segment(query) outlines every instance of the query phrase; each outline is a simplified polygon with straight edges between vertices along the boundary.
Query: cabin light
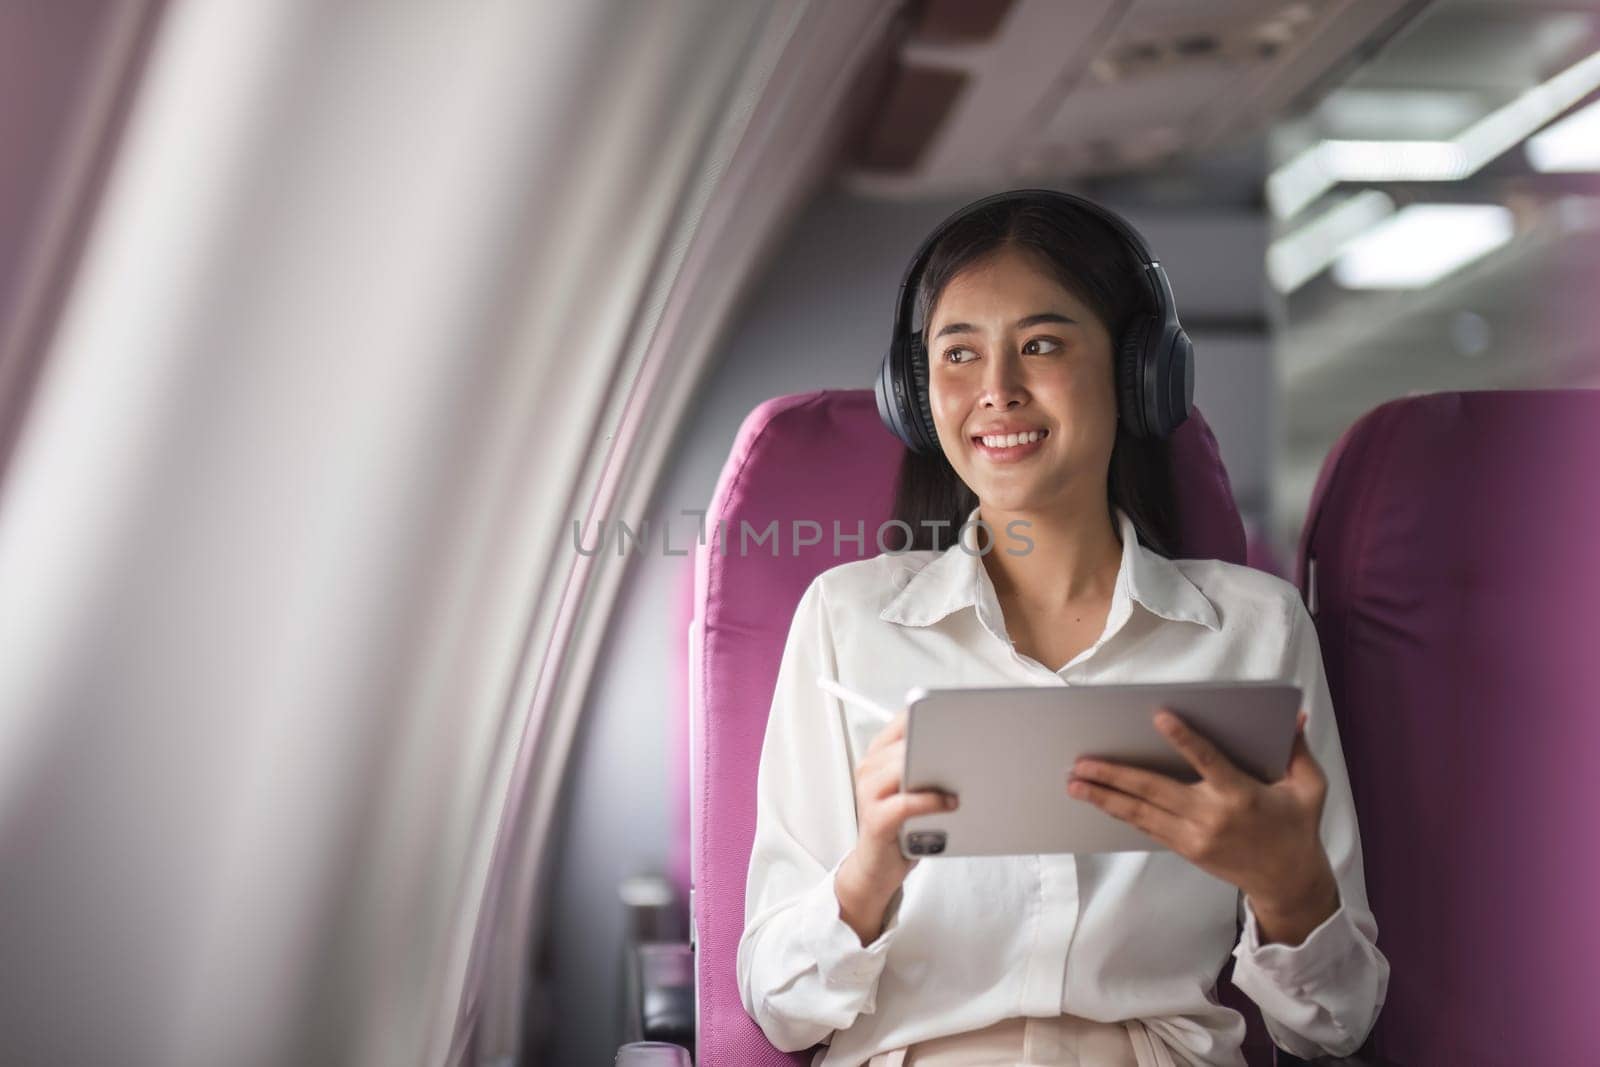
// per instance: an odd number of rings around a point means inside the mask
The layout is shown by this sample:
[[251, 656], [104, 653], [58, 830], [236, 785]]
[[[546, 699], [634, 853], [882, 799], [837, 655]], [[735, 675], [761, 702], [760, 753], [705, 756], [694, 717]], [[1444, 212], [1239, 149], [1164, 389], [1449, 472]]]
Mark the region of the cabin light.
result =
[[1453, 138], [1439, 141], [1393, 141], [1325, 140], [1307, 149], [1268, 176], [1266, 188], [1270, 208], [1278, 218], [1291, 218], [1339, 182], [1454, 181], [1469, 177], [1600, 86], [1600, 52], [1596, 52], [1468, 126]]
[[1330, 265], [1349, 242], [1395, 212], [1395, 204], [1389, 196], [1377, 190], [1366, 190], [1351, 196], [1292, 233], [1273, 242], [1267, 250], [1266, 267], [1269, 280], [1280, 293], [1292, 292]]
[[1364, 182], [1458, 180], [1470, 174], [1470, 162], [1461, 148], [1452, 142], [1424, 141], [1328, 141], [1321, 147], [1327, 162], [1326, 169], [1346, 181]]
[[1329, 162], [1322, 151], [1325, 141], [1302, 151], [1268, 175], [1265, 184], [1266, 199], [1275, 218], [1286, 219], [1292, 217], [1338, 183], [1339, 177], [1331, 171]]
[[1354, 139], [1445, 140], [1456, 135], [1482, 115], [1483, 102], [1479, 93], [1453, 90], [1411, 89], [1370, 89], [1344, 87], [1330, 94], [1317, 108], [1319, 118], [1334, 136]]
[[1569, 172], [1600, 171], [1600, 101], [1585, 107], [1549, 127], [1528, 140], [1525, 151], [1529, 164], [1539, 172]]
[[1408, 206], [1345, 246], [1332, 268], [1337, 283], [1350, 289], [1413, 289], [1426, 287], [1510, 241], [1514, 231], [1512, 212], [1501, 205], [1431, 204]]

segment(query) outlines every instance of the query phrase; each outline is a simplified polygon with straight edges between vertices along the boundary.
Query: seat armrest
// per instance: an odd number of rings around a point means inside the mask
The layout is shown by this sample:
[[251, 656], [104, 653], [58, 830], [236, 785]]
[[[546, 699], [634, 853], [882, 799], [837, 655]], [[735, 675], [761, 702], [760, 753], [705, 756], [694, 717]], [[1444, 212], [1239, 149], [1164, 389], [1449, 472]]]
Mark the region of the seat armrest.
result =
[[626, 1037], [640, 1039], [644, 1042], [670, 1042], [692, 1050], [694, 1039], [695, 1015], [694, 959], [688, 944], [681, 942], [645, 942], [631, 947], [627, 971], [627, 1002], [632, 1016]]
[[645, 874], [625, 879], [618, 888], [624, 911], [625, 932], [622, 965], [622, 1028], [619, 1038], [625, 1044], [671, 1043], [693, 1052], [695, 1032], [695, 980], [693, 951], [686, 939], [689, 925], [687, 911], [670, 882], [660, 875]]
[[615, 1067], [694, 1067], [688, 1050], [679, 1045], [662, 1042], [637, 1042], [621, 1046], [614, 1061]]

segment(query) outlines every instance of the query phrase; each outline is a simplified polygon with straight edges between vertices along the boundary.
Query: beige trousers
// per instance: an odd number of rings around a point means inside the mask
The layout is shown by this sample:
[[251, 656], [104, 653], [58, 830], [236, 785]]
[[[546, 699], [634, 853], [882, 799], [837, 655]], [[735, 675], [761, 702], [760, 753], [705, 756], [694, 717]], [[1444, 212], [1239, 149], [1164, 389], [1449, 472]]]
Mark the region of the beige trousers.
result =
[[1165, 1047], [1138, 1022], [1106, 1023], [1066, 1015], [1056, 1018], [1012, 1018], [978, 1030], [925, 1041], [874, 1056], [866, 1067], [1059, 1067], [1172, 1067], [1174, 1061]]

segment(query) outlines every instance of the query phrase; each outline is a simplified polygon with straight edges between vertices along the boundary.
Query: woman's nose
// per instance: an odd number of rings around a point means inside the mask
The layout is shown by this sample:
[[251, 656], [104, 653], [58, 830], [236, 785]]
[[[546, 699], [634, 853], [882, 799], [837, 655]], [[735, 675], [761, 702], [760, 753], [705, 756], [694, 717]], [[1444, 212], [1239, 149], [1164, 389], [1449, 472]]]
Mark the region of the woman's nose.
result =
[[1004, 356], [990, 360], [986, 366], [980, 403], [984, 407], [1007, 409], [1020, 405], [1026, 398], [1027, 394], [1016, 359]]

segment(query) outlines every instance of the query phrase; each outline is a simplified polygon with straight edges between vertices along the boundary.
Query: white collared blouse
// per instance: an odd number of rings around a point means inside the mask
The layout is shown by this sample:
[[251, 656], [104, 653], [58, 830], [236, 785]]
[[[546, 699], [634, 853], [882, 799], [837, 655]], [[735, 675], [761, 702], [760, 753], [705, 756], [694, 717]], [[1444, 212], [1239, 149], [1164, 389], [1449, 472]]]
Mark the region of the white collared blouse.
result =
[[[832, 568], [814, 579], [797, 606], [781, 662], [759, 767], [756, 824], [737, 968], [743, 1004], [777, 1048], [795, 1051], [828, 1040], [816, 1063], [853, 1067], [880, 1053], [1015, 1017], [1072, 1014], [1109, 1023], [1138, 1019], [1178, 1063], [1242, 1065], [1243, 1019], [1214, 1000], [1217, 976], [1232, 951], [1235, 984], [1259, 1006], [1277, 1045], [1300, 1056], [1349, 1054], [1364, 1041], [1384, 1000], [1389, 971], [1367, 903], [1357, 823], [1314, 627], [1293, 585], [1260, 571], [1216, 561], [1168, 560], [1139, 545], [1131, 519], [1118, 511], [1122, 556], [1104, 632], [1093, 644], [1055, 672], [1015, 649], [971, 535], [947, 550], [889, 554]], [[1270, 679], [1292, 681], [1305, 692], [1308, 742], [1329, 783], [1320, 833], [1339, 883], [1341, 907], [1299, 945], [1260, 944], [1255, 918], [1241, 892], [1169, 851], [929, 859], [915, 865], [890, 909], [882, 935], [865, 947], [839, 916], [833, 873], [857, 840], [852, 768], [888, 720], [841, 703], [815, 685], [821, 672], [891, 708], [912, 688]]]

